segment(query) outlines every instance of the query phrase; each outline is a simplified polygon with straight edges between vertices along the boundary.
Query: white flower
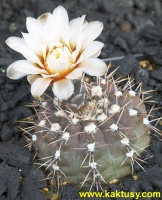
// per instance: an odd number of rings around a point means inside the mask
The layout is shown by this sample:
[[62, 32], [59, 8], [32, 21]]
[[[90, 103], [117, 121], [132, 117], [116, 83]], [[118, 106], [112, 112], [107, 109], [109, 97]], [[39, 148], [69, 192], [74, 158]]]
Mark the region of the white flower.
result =
[[94, 41], [100, 34], [103, 28], [103, 24], [97, 20], [89, 23], [85, 21], [85, 15], [69, 21], [67, 11], [62, 6], [58, 6], [52, 13], [46, 13], [37, 18], [28, 17], [26, 23], [28, 33], [22, 33], [23, 38], [13, 37], [8, 38], [6, 42], [9, 47], [22, 54], [27, 60], [20, 60], [16, 61], [9, 66], [7, 70], [7, 76], [12, 79], [18, 79], [27, 75], [28, 75], [27, 79], [31, 85], [31, 93], [36, 98], [42, 95], [49, 85], [53, 85], [52, 89], [55, 95], [60, 99], [67, 99], [73, 94], [74, 90], [73, 79], [79, 79], [82, 77], [82, 73], [84, 72], [92, 76], [100, 76], [105, 74], [107, 68], [105, 62], [97, 58], [100, 54], [102, 48], [104, 44], [98, 41]]

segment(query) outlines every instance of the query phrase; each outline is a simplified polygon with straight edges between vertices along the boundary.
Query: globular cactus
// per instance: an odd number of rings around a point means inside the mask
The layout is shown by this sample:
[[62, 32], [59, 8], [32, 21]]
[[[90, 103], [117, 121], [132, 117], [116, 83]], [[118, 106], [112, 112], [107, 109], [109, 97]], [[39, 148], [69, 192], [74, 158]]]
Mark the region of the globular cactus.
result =
[[37, 121], [34, 126], [35, 130], [31, 140], [33, 145], [37, 151], [37, 156], [39, 157], [40, 165], [50, 172], [48, 176], [60, 183], [64, 181], [71, 184], [79, 184], [83, 187], [89, 186], [90, 188], [93, 186], [101, 187], [102, 182], [107, 183], [113, 179], [118, 179], [134, 172], [133, 166], [136, 162], [141, 168], [140, 159], [140, 154], [149, 144], [150, 139], [149, 137], [150, 125], [149, 116], [146, 112], [145, 106], [142, 99], [140, 99], [141, 94], [140, 85], [133, 90], [129, 78], [123, 89], [117, 86], [120, 81], [114, 81], [110, 74], [108, 77], [98, 78], [96, 82], [90, 84], [82, 81], [76, 83], [75, 92], [70, 99], [61, 101], [57, 99], [43, 97], [40, 108], [37, 114]]

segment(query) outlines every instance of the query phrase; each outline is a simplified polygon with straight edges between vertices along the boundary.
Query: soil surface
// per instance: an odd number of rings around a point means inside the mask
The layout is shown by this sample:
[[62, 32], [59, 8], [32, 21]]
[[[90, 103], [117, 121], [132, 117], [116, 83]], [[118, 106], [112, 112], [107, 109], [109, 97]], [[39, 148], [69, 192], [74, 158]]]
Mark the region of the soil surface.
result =
[[[6, 39], [11, 36], [21, 36], [20, 32], [26, 32], [26, 16], [37, 17], [46, 12], [52, 12], [55, 7], [62, 5], [68, 10], [69, 18], [72, 19], [85, 14], [88, 21], [101, 20], [104, 24], [104, 29], [98, 40], [102, 41], [105, 45], [101, 54], [101, 58], [108, 58], [122, 56], [126, 57], [115, 62], [115, 66], [120, 66], [115, 76], [116, 78], [122, 75], [125, 77], [130, 76], [138, 83], [142, 82], [144, 91], [153, 90], [151, 94], [151, 100], [156, 101], [155, 108], [160, 108], [155, 110], [151, 113], [159, 119], [162, 115], [162, 111], [160, 107], [162, 106], [162, 1], [158, 0], [95, 0], [91, 1], [85, 0], [28, 0], [24, 1], [20, 0], [0, 0], [0, 200], [10, 199], [11, 200], [41, 200], [50, 199], [47, 195], [50, 189], [47, 181], [39, 181], [46, 178], [45, 173], [34, 165], [30, 151], [24, 147], [26, 144], [20, 128], [25, 128], [27, 124], [19, 121], [31, 116], [35, 113], [32, 109], [26, 106], [34, 100], [30, 93], [30, 87], [26, 79], [26, 77], [17, 81], [8, 79], [6, 75], [7, 66], [15, 60], [22, 59], [23, 57], [9, 48], [5, 43]], [[151, 131], [151, 144], [142, 155], [142, 159], [146, 159], [147, 163], [141, 163], [145, 171], [135, 164], [136, 177], [128, 176], [118, 182], [105, 187], [109, 191], [130, 191], [134, 192], [145, 191], [157, 191], [162, 192], [162, 137]], [[66, 186], [61, 187], [59, 195], [59, 200], [79, 200], [78, 191], [78, 187]], [[154, 103], [147, 101], [146, 106], [149, 112]], [[162, 120], [158, 120], [157, 128], [162, 131]], [[143, 54], [144, 56], [140, 58], [135, 58], [132, 54]], [[144, 62], [139, 62], [142, 60], [148, 60]]]

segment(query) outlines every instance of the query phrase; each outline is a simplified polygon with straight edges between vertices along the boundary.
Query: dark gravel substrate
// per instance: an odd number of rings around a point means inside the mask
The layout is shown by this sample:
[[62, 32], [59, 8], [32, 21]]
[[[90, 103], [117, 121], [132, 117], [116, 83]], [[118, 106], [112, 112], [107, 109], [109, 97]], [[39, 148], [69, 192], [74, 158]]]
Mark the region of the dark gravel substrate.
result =
[[[47, 199], [40, 189], [47, 187], [47, 181], [38, 181], [45, 178], [44, 172], [36, 168], [33, 164], [30, 152], [25, 147], [25, 142], [18, 127], [25, 128], [27, 124], [17, 121], [35, 114], [29, 107], [23, 106], [34, 100], [30, 93], [30, 87], [25, 78], [17, 81], [9, 80], [6, 76], [6, 69], [13, 59], [21, 59], [22, 56], [8, 48], [4, 41], [10, 36], [20, 36], [20, 31], [26, 32], [25, 21], [27, 16], [38, 17], [40, 14], [51, 11], [58, 5], [63, 5], [69, 12], [70, 20], [85, 13], [87, 21], [99, 20], [104, 22], [104, 30], [99, 39], [106, 44], [101, 54], [102, 58], [126, 55], [124, 59], [117, 61], [116, 66], [121, 66], [117, 72], [116, 77], [129, 75], [138, 83], [142, 82], [144, 90], [156, 90], [156, 92], [152, 92], [152, 100], [156, 101], [156, 107], [162, 107], [162, 42], [162, 1], [158, 0], [95, 0], [91, 1], [83, 0], [28, 0], [24, 1], [20, 0], [0, 0], [0, 200], [10, 199], [11, 200], [42, 200]], [[159, 136], [151, 134], [151, 144], [147, 151], [142, 154], [142, 158], [149, 158], [146, 164], [142, 164], [146, 172], [142, 171], [138, 166], [134, 166], [139, 180], [135, 180], [130, 176], [123, 178], [120, 183], [113, 184], [106, 188], [110, 191], [120, 190], [121, 191], [158, 191], [162, 192], [162, 142]], [[72, 186], [62, 186], [60, 194], [60, 200], [79, 200], [78, 193], [78, 189]], [[149, 71], [148, 68], [139, 68], [139, 61], [135, 58], [131, 54], [143, 53], [150, 62], [154, 69]], [[161, 109], [152, 112], [157, 118], [162, 116]], [[149, 110], [154, 103], [147, 103], [147, 107]], [[158, 129], [162, 129], [159, 124]]]

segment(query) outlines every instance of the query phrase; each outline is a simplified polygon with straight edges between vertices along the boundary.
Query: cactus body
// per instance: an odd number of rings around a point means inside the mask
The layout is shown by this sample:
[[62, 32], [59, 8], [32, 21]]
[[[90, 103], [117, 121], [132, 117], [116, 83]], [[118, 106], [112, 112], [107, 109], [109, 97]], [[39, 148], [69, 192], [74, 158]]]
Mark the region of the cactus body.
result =
[[[131, 89], [130, 84], [127, 83], [124, 89], [119, 89], [113, 79], [99, 79], [96, 83], [90, 84], [84, 83], [82, 89], [81, 95], [77, 94], [77, 98], [73, 98], [73, 104], [65, 101], [60, 102], [55, 100], [50, 100], [44, 101], [38, 112], [38, 120], [33, 137], [34, 138], [33, 143], [37, 151], [42, 164], [49, 171], [50, 176], [54, 176], [58, 181], [65, 181], [72, 184], [81, 184], [81, 186], [86, 186], [101, 185], [102, 182], [108, 183], [111, 179], [118, 179], [127, 175], [133, 173], [133, 166], [135, 162], [137, 162], [141, 152], [149, 145], [149, 138], [148, 133], [150, 129], [147, 123], [147, 115], [145, 107], [138, 94]], [[80, 106], [75, 102], [79, 102]]]

